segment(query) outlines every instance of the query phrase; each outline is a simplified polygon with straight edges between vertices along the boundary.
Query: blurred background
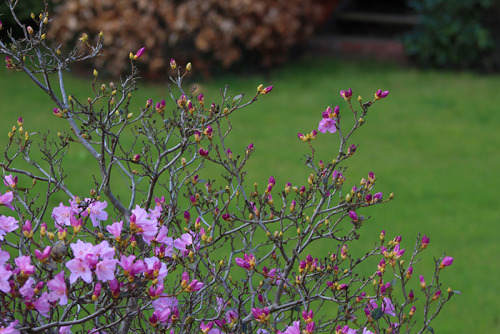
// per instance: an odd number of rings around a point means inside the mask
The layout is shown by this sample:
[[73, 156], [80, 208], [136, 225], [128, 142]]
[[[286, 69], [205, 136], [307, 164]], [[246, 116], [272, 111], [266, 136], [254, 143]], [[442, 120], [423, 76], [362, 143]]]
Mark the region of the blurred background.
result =
[[[208, 104], [220, 101], [219, 88], [229, 83], [233, 96], [246, 91], [250, 97], [260, 83], [274, 86], [272, 93], [233, 117], [232, 151], [240, 155], [251, 141], [256, 149], [249, 166], [248, 182], [265, 184], [272, 174], [277, 180], [277, 188], [289, 181], [298, 186], [305, 184], [309, 173], [301, 163], [308, 146], [296, 138], [297, 132], [307, 133], [316, 128], [327, 105], [338, 105], [347, 126], [350, 111], [338, 92], [350, 88], [367, 102], [377, 89], [390, 90], [390, 95], [370, 109], [366, 122], [350, 143], [359, 145], [357, 154], [349, 161], [346, 186], [353, 187], [372, 170], [378, 176], [377, 188], [386, 196], [393, 191], [397, 198], [389, 204], [367, 210], [364, 214], [371, 216], [361, 237], [368, 249], [377, 241], [380, 230], [385, 229], [389, 239], [401, 233], [406, 247], [410, 248], [418, 233], [426, 234], [432, 239], [425, 258], [415, 272], [430, 275], [433, 256], [449, 255], [455, 258], [454, 264], [443, 273], [443, 282], [464, 294], [455, 296], [432, 325], [436, 333], [500, 333], [499, 264], [500, 244], [498, 240], [500, 209], [498, 202], [500, 159], [499, 69], [500, 65], [500, 6], [497, 1], [479, 0], [450, 1], [446, 0], [385, 1], [351, 0], [184, 0], [82, 0], [54, 1], [49, 3], [51, 20], [48, 39], [69, 49], [84, 31], [93, 39], [103, 30], [105, 38], [104, 53], [93, 62], [74, 69], [67, 76], [68, 93], [81, 96], [92, 95], [89, 83], [93, 68], [99, 69], [99, 80], [107, 84], [129, 70], [128, 54], [144, 46], [147, 50], [138, 63], [144, 80], [135, 96], [135, 108], [142, 106], [149, 97], [156, 101], [168, 97], [167, 77], [171, 57], [182, 65], [192, 61], [194, 74], [186, 80], [188, 85], [196, 85]], [[0, 74], [0, 108], [3, 121], [2, 131], [8, 133], [20, 115], [25, 119], [25, 128], [30, 131], [68, 131], [64, 120], [53, 118], [51, 101], [21, 74], [1, 69]], [[68, 175], [80, 175], [74, 186], [84, 197], [92, 186], [93, 163], [81, 147], [75, 146], [69, 153], [65, 169]], [[338, 146], [338, 136], [320, 134], [314, 143], [319, 160], [330, 161]], [[37, 13], [43, 7], [39, 0], [24, 0], [18, 2], [17, 15], [29, 25], [31, 12]], [[4, 4], [0, 4], [2, 41], [8, 40], [7, 33], [18, 34]], [[5, 136], [0, 138], [0, 146], [8, 141]], [[326, 243], [319, 252], [329, 251]]]

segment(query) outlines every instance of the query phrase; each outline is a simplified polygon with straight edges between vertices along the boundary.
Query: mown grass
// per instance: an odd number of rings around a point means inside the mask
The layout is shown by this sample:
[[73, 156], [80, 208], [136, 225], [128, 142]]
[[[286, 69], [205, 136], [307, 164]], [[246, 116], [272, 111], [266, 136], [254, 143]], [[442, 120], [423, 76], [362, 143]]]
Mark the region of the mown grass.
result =
[[[416, 269], [429, 275], [433, 256], [438, 257], [444, 251], [455, 258], [454, 265], [443, 272], [442, 279], [454, 289], [462, 291], [463, 295], [455, 297], [433, 324], [436, 333], [500, 332], [500, 307], [496, 285], [500, 278], [497, 256], [500, 252], [500, 244], [497, 240], [500, 212], [497, 195], [500, 163], [498, 128], [500, 124], [498, 89], [500, 77], [463, 72], [420, 71], [388, 64], [315, 59], [303, 61], [274, 70], [265, 78], [261, 76], [226, 76], [198, 83], [208, 103], [220, 101], [218, 88], [228, 83], [234, 95], [244, 92], [251, 96], [258, 84], [275, 85], [272, 93], [234, 116], [232, 122], [234, 127], [230, 148], [239, 155], [251, 141], [256, 149], [249, 164], [248, 183], [259, 182], [263, 186], [272, 174], [277, 180], [277, 188], [290, 181], [295, 185], [306, 184], [309, 171], [302, 166], [301, 160], [308, 147], [296, 138], [297, 132], [308, 132], [317, 127], [322, 112], [328, 104], [339, 105], [344, 121], [349, 119], [349, 110], [338, 94], [339, 90], [352, 87], [355, 96], [360, 95], [367, 101], [378, 88], [391, 91], [389, 97], [371, 108], [364, 125], [353, 138], [352, 143], [359, 145], [357, 153], [349, 160], [346, 185], [354, 185], [371, 170], [378, 178], [377, 189], [387, 195], [394, 191], [396, 199], [388, 204], [362, 212], [371, 216], [362, 232], [360, 246], [368, 250], [378, 238], [381, 229], [385, 229], [389, 238], [401, 233], [405, 247], [410, 248], [418, 233], [425, 233], [432, 239], [425, 258]], [[8, 141], [6, 135], [19, 116], [23, 116], [27, 130], [49, 129], [55, 132], [69, 129], [65, 123], [51, 115], [52, 105], [46, 96], [20, 74], [2, 71], [0, 75], [0, 110], [2, 117], [0, 147]], [[82, 148], [74, 147], [68, 154], [67, 174], [73, 176], [75, 192], [85, 195], [92, 186], [91, 171], [92, 162]], [[325, 161], [331, 160], [338, 148], [338, 136], [320, 134], [314, 143], [317, 157]], [[155, 101], [168, 95], [166, 85], [144, 84], [136, 94], [137, 105], [141, 105], [151, 96]], [[86, 81], [68, 75], [68, 93], [83, 96], [91, 94]], [[318, 252], [328, 252], [328, 245], [324, 243]]]

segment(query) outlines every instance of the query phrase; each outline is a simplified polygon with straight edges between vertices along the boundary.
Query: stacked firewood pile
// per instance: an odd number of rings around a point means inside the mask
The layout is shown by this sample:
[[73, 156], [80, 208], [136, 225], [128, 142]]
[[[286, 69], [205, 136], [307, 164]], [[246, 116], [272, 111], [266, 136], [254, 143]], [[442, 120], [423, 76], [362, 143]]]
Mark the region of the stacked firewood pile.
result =
[[114, 75], [121, 73], [128, 68], [128, 55], [144, 45], [146, 49], [143, 73], [153, 77], [163, 77], [169, 65], [170, 58], [174, 58], [180, 63], [191, 61], [198, 67], [209, 71], [213, 66], [227, 68], [244, 64], [249, 65], [268, 66], [285, 61], [290, 52], [291, 47], [307, 39], [313, 32], [314, 28], [324, 17], [321, 4], [326, 0], [305, 1], [301, 0], [131, 0], [124, 1], [103, 0], [56, 0], [54, 18], [50, 32], [54, 38], [63, 44], [74, 41], [84, 32], [96, 38], [100, 31], [104, 32], [105, 44], [103, 55], [97, 59], [97, 67], [105, 67]]

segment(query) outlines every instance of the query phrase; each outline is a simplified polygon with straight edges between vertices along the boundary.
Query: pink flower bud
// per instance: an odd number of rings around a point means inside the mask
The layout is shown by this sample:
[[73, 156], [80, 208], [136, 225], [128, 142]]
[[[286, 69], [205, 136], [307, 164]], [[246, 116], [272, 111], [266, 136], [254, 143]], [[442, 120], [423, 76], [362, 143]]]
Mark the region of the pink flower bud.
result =
[[146, 47], [143, 47], [139, 49], [134, 56], [134, 59], [138, 59], [139, 58], [144, 54], [145, 48]]
[[357, 216], [356, 212], [352, 211], [349, 211], [349, 216], [354, 222], [358, 222], [358, 214]]
[[428, 245], [430, 241], [430, 240], [425, 234], [422, 238], [421, 247], [421, 249], [425, 249]]
[[260, 94], [264, 94], [263, 95], [268, 93], [272, 91], [273, 87], [274, 86], [267, 86], [269, 87], [265, 87], [260, 93]]
[[439, 268], [442, 269], [448, 266], [451, 266], [453, 262], [453, 257], [447, 256], [445, 257], [444, 257], [441, 263]]
[[375, 94], [375, 100], [380, 100], [378, 99], [385, 98], [389, 93], [389, 91], [382, 91], [380, 88]]
[[352, 95], [352, 89], [350, 88], [346, 91], [343, 90], [341, 91], [340, 92], [341, 97], [345, 99], [347, 101], [349, 101], [351, 99]]

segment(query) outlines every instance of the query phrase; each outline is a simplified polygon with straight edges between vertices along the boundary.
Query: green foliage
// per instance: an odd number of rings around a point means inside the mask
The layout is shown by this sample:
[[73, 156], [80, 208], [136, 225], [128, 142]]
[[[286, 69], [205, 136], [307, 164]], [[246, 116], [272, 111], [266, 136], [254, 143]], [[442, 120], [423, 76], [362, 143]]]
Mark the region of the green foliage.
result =
[[487, 12], [493, 5], [492, 0], [469, 0], [459, 1], [437, 0], [413, 0], [409, 2], [420, 16], [420, 21], [414, 32], [406, 36], [404, 40], [407, 51], [419, 65], [446, 68], [487, 68], [493, 65], [492, 55], [494, 48], [494, 43], [490, 31], [482, 23]]

